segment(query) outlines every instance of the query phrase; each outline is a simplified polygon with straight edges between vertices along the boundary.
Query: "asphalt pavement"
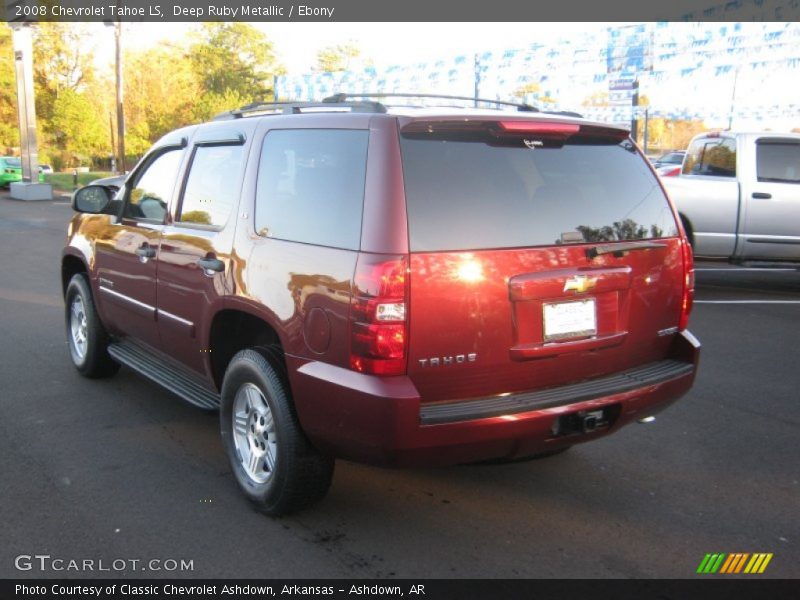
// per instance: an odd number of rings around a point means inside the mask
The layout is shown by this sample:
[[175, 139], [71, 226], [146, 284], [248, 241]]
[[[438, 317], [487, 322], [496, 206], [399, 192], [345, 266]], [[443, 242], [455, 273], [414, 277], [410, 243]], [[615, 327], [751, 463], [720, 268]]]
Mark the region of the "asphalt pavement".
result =
[[[0, 578], [116, 576], [226, 578], [376, 577], [605, 578], [692, 578], [705, 553], [766, 552], [775, 554], [762, 577], [800, 577], [800, 365], [797, 348], [800, 326], [800, 271], [742, 270], [712, 263], [698, 263], [698, 299], [689, 327], [703, 343], [700, 373], [691, 393], [648, 425], [633, 425], [610, 437], [545, 460], [501, 466], [464, 466], [425, 470], [385, 470], [339, 461], [330, 494], [319, 506], [295, 516], [272, 519], [255, 512], [237, 490], [219, 439], [216, 417], [199, 411], [124, 368], [112, 380], [90, 381], [79, 376], [70, 363], [66, 347], [58, 263], [71, 210], [65, 201], [24, 203], [0, 196], [0, 434]], [[94, 570], [69, 570], [70, 561], [91, 560]], [[169, 570], [183, 559], [192, 568]], [[43, 572], [34, 560], [49, 561]], [[17, 558], [45, 554], [51, 559]]]

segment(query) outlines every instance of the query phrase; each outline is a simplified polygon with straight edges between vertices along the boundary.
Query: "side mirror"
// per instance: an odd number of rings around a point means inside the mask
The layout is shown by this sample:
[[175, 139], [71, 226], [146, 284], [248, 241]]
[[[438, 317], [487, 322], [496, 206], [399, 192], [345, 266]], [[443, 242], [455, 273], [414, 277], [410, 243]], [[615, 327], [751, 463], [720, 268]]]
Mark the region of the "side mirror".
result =
[[109, 189], [100, 185], [88, 185], [74, 192], [72, 199], [72, 207], [76, 212], [95, 214], [103, 214], [111, 202], [112, 196]]

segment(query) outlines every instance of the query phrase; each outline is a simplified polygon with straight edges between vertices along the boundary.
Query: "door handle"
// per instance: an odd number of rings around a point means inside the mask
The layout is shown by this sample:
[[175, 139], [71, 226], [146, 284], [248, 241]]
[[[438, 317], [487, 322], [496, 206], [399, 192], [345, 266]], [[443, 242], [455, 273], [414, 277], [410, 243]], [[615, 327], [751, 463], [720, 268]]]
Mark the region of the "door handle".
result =
[[197, 263], [207, 274], [210, 272], [220, 272], [224, 271], [225, 265], [221, 260], [214, 258], [205, 258], [197, 261]]
[[752, 194], [752, 198], [757, 199], [771, 199], [772, 195], [769, 193], [757, 192], [753, 192]]
[[135, 250], [135, 252], [140, 258], [147, 259], [155, 257], [156, 253], [155, 249], [147, 245], [143, 245]]

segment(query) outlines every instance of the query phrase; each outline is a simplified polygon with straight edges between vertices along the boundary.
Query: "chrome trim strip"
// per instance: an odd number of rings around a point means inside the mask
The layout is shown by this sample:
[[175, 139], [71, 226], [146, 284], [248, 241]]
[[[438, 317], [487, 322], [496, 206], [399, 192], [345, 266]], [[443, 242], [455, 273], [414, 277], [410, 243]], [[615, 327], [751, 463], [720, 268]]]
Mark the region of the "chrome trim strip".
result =
[[161, 309], [157, 309], [158, 315], [163, 316], [176, 321], [189, 327], [193, 327], [194, 323], [190, 321], [168, 312]]
[[146, 310], [155, 314], [156, 308], [150, 305], [139, 301], [126, 295], [120, 293], [103, 286], [99, 286], [100, 291], [110, 295], [124, 301]]

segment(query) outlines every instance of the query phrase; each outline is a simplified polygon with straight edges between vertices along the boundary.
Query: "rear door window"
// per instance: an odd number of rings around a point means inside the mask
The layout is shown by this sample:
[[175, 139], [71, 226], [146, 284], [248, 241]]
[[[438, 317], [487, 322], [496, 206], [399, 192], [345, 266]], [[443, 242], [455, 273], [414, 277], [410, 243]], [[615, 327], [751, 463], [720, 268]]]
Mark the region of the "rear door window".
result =
[[368, 130], [299, 129], [295, 130], [273, 130], [266, 135], [259, 164], [255, 221], [259, 235], [286, 240], [354, 250], [359, 249], [365, 182]]
[[728, 138], [701, 138], [694, 141], [690, 147], [683, 165], [682, 173], [688, 175], [699, 175], [736, 178], [736, 140]]
[[402, 134], [401, 145], [411, 247], [413, 251], [447, 251], [544, 246], [591, 242], [657, 238], [677, 235], [677, 228], [670, 206], [649, 166], [628, 140], [572, 137], [567, 143], [537, 146], [522, 138], [507, 141], [432, 134]]
[[791, 183], [796, 184], [800, 183], [800, 142], [764, 139], [759, 139], [756, 146], [757, 156], [757, 175], [758, 181], [763, 182]]

